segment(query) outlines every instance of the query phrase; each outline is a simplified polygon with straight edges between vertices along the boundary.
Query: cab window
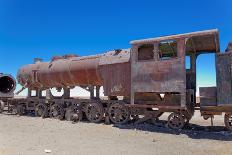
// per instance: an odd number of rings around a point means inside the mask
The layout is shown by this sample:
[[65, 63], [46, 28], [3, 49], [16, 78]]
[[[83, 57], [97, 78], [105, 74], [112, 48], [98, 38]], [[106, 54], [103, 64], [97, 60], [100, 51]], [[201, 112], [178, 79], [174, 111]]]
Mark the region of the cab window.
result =
[[159, 60], [169, 60], [169, 59], [177, 57], [177, 42], [174, 40], [168, 40], [166, 41], [161, 41], [159, 44], [158, 48], [158, 52]]
[[144, 60], [150, 60], [154, 59], [154, 45], [143, 45], [139, 47], [138, 50], [138, 59], [139, 61]]

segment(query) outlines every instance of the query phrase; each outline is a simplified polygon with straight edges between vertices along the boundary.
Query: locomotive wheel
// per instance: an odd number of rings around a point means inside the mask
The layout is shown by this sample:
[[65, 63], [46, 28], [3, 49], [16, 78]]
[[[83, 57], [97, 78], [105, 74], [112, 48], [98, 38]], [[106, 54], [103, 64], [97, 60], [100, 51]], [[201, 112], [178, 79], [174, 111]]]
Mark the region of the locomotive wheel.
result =
[[20, 104], [19, 105], [18, 104], [16, 108], [17, 114], [17, 115], [21, 116], [25, 114], [26, 111], [24, 110], [26, 109], [24, 105]]
[[40, 103], [36, 106], [35, 111], [35, 115], [38, 117], [46, 118], [48, 115], [48, 109], [47, 105], [43, 103]]
[[225, 114], [224, 118], [224, 122], [226, 127], [229, 131], [232, 131], [232, 114], [227, 114], [229, 113]]
[[88, 103], [86, 106], [85, 112], [86, 116], [89, 121], [94, 123], [98, 123], [103, 119], [104, 115], [104, 111], [103, 107], [101, 103]]
[[50, 117], [58, 118], [59, 119], [63, 119], [64, 117], [64, 110], [62, 106], [58, 104], [54, 104], [51, 106], [50, 113]]
[[129, 109], [123, 104], [117, 103], [113, 103], [109, 108], [109, 116], [111, 121], [116, 124], [124, 124], [128, 122], [130, 118]]
[[66, 120], [70, 121], [77, 122], [81, 121], [83, 117], [83, 114], [81, 108], [76, 106], [73, 106], [69, 107], [66, 111], [65, 116]]
[[181, 114], [175, 113], [171, 113], [168, 118], [168, 127], [172, 129], [178, 130], [183, 128], [185, 124], [185, 119]]

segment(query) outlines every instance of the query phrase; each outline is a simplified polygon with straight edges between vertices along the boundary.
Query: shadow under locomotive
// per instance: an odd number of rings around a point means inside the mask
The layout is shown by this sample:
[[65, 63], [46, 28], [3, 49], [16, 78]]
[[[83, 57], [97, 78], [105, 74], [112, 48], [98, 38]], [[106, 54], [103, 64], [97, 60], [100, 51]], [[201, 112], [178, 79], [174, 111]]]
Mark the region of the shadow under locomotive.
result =
[[187, 126], [186, 126], [181, 130], [173, 130], [167, 127], [166, 124], [167, 124], [166, 121], [160, 121], [155, 125], [148, 123], [139, 124], [135, 125], [136, 124], [120, 125], [114, 125], [114, 127], [122, 129], [128, 129], [141, 131], [146, 132], [152, 132], [165, 134], [178, 135], [185, 135], [192, 139], [206, 139], [222, 141], [231, 141], [232, 139], [232, 133], [225, 128], [227, 127], [219, 126], [201, 126], [194, 124], [190, 124]]
[[[113, 126], [112, 127], [121, 129], [132, 130], [136, 130], [142, 132], [146, 132], [144, 133], [150, 132], [166, 134], [177, 135], [185, 135], [192, 139], [206, 139], [222, 141], [232, 141], [232, 132], [228, 131], [226, 127], [222, 126], [202, 126], [190, 123], [180, 130], [176, 130], [170, 129], [167, 125], [167, 121], [161, 120], [159, 120], [155, 122], [150, 121], [139, 124], [138, 124], [134, 121], [132, 120], [128, 122], [128, 124], [121, 125], [117, 124], [113, 124]], [[5, 111], [1, 114], [22, 117], [36, 117], [33, 111], [29, 112], [25, 115], [24, 116], [20, 116], [13, 112], [9, 112]], [[92, 123], [87, 120], [85, 116], [84, 115], [82, 122], [83, 123]], [[70, 123], [78, 124], [78, 122], [76, 121], [70, 121]], [[106, 122], [104, 122], [100, 122], [96, 124], [102, 124]], [[106, 124], [109, 125], [112, 123], [108, 124], [110, 123]]]

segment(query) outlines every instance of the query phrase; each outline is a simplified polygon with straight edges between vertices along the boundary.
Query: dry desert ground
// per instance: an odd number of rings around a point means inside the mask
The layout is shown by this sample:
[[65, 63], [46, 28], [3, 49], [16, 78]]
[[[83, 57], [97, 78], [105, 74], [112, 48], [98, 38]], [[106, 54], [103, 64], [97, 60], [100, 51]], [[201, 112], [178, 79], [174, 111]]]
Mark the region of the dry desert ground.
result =
[[[194, 117], [190, 122], [190, 126], [186, 127], [181, 131], [174, 131], [167, 128], [163, 125], [165, 122], [161, 121], [155, 126], [150, 124], [115, 126], [114, 125], [96, 124], [84, 122], [74, 124], [67, 121], [61, 121], [53, 119], [45, 119], [28, 116], [23, 116], [19, 117], [14, 115], [0, 114], [0, 155], [42, 155], [46, 154], [57, 155], [138, 155], [168, 155], [172, 154], [181, 155], [203, 155], [207, 154], [212, 155], [232, 155], [232, 134], [226, 131], [223, 125], [223, 117], [221, 116], [215, 118], [214, 123], [215, 127], [206, 127], [210, 125], [210, 120], [204, 121], [197, 112]], [[166, 119], [167, 115], [163, 115], [161, 119]]]

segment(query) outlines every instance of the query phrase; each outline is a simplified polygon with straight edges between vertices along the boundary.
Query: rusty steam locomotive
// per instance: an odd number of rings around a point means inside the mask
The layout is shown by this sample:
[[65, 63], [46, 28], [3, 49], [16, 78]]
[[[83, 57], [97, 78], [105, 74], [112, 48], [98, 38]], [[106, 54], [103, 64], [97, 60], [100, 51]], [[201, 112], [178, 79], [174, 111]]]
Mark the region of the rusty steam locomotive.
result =
[[[12, 93], [15, 87], [15, 80], [10, 76], [1, 75], [0, 80], [0, 94], [3, 106], [2, 111], [5, 107], [21, 116], [29, 111], [33, 111], [37, 117], [52, 117], [76, 121], [80, 121], [85, 117], [91, 122], [97, 123], [103, 120], [117, 124], [124, 124], [131, 120], [135, 120], [137, 123], [149, 120], [155, 121], [165, 112], [170, 112], [167, 123], [170, 128], [175, 129], [181, 129], [191, 118], [194, 114], [195, 109], [199, 109], [204, 119], [212, 118], [215, 115], [220, 115], [225, 112], [225, 126], [232, 131], [232, 73], [231, 75], [232, 46], [230, 43], [226, 51], [220, 54], [219, 34], [218, 30], [208, 30], [204, 31], [140, 40], [132, 41], [130, 49], [120, 49], [97, 55], [81, 57], [74, 55], [67, 55], [60, 57], [55, 57], [49, 62], [43, 62], [39, 59], [36, 59], [34, 64], [27, 65], [19, 69], [17, 77], [18, 83], [22, 85], [22, 89], [19, 93], [24, 89], [28, 88], [28, 96], [25, 98], [13, 98]], [[200, 87], [200, 106], [197, 108], [196, 99], [196, 60], [199, 55], [206, 53], [215, 53], [217, 77], [217, 87]], [[70, 90], [78, 86], [90, 92], [90, 98], [86, 99], [82, 98], [74, 98], [70, 96]], [[58, 90], [63, 90], [63, 95], [58, 97], [51, 94], [51, 88], [55, 88]], [[103, 87], [105, 97], [101, 98], [99, 94], [100, 87]], [[190, 67], [186, 69], [186, 57], [190, 58]]]

